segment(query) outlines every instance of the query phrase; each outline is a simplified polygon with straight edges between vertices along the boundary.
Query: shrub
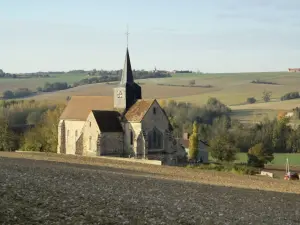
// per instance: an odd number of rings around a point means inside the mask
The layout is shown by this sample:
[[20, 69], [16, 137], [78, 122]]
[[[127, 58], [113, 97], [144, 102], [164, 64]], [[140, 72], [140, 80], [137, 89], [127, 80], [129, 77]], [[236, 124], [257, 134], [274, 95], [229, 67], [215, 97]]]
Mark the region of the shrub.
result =
[[195, 80], [190, 80], [189, 82], [189, 86], [190, 85], [192, 86], [196, 84]]
[[189, 159], [195, 160], [197, 158], [198, 152], [198, 125], [196, 121], [195, 121], [193, 125], [193, 132], [189, 139], [189, 155], [188, 153]]
[[258, 170], [256, 168], [250, 167], [246, 165], [241, 165], [235, 164], [232, 169], [233, 174], [234, 173], [246, 175], [254, 175], [258, 173]]
[[274, 158], [273, 153], [272, 151], [268, 151], [266, 147], [262, 144], [264, 143], [260, 143], [253, 146], [253, 147], [249, 149], [248, 154], [248, 165], [250, 166], [263, 168], [265, 163], [271, 162]]
[[9, 99], [14, 98], [14, 93], [12, 91], [8, 90], [6, 91], [4, 91], [3, 94], [3, 98], [5, 99]]
[[33, 94], [33, 92], [27, 88], [20, 88], [14, 92], [9, 90], [8, 90], [4, 92], [3, 93], [3, 98], [6, 99], [20, 98], [29, 96]]
[[210, 163], [212, 164], [203, 164], [195, 166], [188, 165], [187, 168], [201, 169], [204, 170], [212, 170], [216, 171], [229, 172], [237, 174], [246, 175], [254, 175], [258, 173], [258, 169], [253, 167], [250, 167], [246, 165], [238, 164], [214, 164]]
[[264, 102], [269, 102], [271, 100], [272, 92], [270, 91], [266, 91], [266, 89], [263, 93], [263, 94], [262, 98]]
[[256, 102], [256, 99], [253, 97], [249, 97], [248, 99], [247, 97], [247, 102], [248, 104], [252, 104]]
[[235, 160], [236, 158], [236, 154], [238, 151], [234, 144], [230, 139], [229, 135], [219, 135], [210, 141], [209, 148], [212, 157], [217, 160], [223, 162], [223, 161], [227, 162], [231, 162]]
[[299, 92], [291, 92], [289, 93], [288, 93], [284, 95], [281, 97], [281, 101], [283, 101], [287, 100], [300, 98]]

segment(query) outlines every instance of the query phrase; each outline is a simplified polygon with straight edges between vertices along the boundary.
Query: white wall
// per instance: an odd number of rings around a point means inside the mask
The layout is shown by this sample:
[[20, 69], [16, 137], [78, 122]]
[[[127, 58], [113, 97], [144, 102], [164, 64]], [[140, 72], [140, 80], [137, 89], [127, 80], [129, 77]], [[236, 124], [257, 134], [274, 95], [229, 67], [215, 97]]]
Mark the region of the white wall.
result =
[[[76, 142], [79, 137], [85, 122], [85, 121], [66, 120], [65, 121], [65, 130], [66, 150], [66, 154], [75, 154], [76, 146]], [[77, 137], [75, 137], [75, 133], [77, 130]]]
[[[83, 132], [83, 155], [92, 156], [96, 156], [97, 154], [97, 144], [98, 138], [100, 134], [100, 131], [97, 123], [92, 112], [91, 112], [88, 117], [84, 125]], [[90, 140], [91, 137], [91, 142]]]

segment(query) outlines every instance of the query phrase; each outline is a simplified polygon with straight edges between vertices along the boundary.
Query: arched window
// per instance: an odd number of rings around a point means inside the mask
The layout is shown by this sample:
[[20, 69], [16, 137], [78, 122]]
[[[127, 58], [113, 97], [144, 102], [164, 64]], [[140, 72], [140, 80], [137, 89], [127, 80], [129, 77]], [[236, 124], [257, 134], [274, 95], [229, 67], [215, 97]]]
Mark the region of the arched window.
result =
[[153, 107], [153, 113], [155, 116], [156, 112], [156, 107]]
[[133, 145], [133, 132], [134, 131], [130, 130], [130, 145]]
[[89, 140], [89, 149], [91, 152], [92, 148], [92, 137], [90, 135]]
[[79, 136], [78, 135], [78, 131], [76, 129], [75, 133], [75, 137]]
[[163, 133], [156, 128], [152, 128], [154, 129], [148, 133], [148, 148], [151, 149], [162, 149], [163, 147]]

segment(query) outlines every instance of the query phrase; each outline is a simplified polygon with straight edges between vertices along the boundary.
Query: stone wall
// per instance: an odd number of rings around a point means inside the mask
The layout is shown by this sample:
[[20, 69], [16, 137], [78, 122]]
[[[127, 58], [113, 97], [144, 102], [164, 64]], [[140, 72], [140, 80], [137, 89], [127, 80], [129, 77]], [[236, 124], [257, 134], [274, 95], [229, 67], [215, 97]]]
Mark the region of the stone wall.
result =
[[121, 132], [104, 132], [106, 133], [101, 133], [101, 135], [99, 139], [99, 144], [100, 146], [99, 151], [100, 149], [99, 154], [101, 156], [110, 155], [121, 156], [123, 153], [123, 133]]
[[85, 123], [85, 121], [67, 120], [65, 120], [65, 135], [66, 145], [65, 143], [66, 149], [66, 154], [73, 154], [74, 156], [76, 149], [76, 142], [79, 137]]
[[[182, 149], [175, 139], [172, 133], [169, 129], [169, 121], [167, 117], [157, 102], [155, 102], [148, 111], [145, 116], [142, 122], [142, 128], [146, 135], [150, 131], [155, 127], [160, 131], [163, 133], [164, 137], [163, 149], [159, 149], [161, 150], [168, 154], [168, 159], [166, 161], [171, 160], [173, 164], [173, 161], [170, 159], [175, 158], [184, 158], [186, 154], [186, 153], [183, 147]], [[157, 152], [154, 148], [153, 152]], [[149, 152], [152, 150], [148, 150]], [[155, 107], [155, 112], [154, 110]]]
[[79, 138], [78, 139], [76, 143], [76, 149], [75, 154], [78, 155], [83, 155], [83, 133], [81, 133]]
[[58, 125], [58, 138], [57, 153], [65, 154], [66, 153], [65, 138], [65, 125], [64, 120], [60, 120], [59, 124]]
[[82, 132], [83, 134], [82, 146], [83, 150], [83, 155], [90, 156], [95, 156], [99, 155], [99, 151], [98, 144], [99, 140], [100, 132], [98, 125], [92, 113], [90, 113], [85, 123], [84, 124]]

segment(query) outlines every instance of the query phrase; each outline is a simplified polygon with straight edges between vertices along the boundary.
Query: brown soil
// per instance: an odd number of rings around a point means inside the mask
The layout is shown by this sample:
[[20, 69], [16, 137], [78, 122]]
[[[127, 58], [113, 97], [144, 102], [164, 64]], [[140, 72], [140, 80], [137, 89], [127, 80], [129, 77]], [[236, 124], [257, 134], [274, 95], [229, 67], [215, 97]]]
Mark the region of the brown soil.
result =
[[[0, 203], [0, 224], [7, 224], [300, 224], [299, 208], [300, 204], [299, 195], [295, 194], [266, 191], [261, 189], [300, 193], [299, 182], [287, 182], [280, 180], [223, 173], [182, 168], [148, 165], [95, 158], [68, 156], [60, 156], [53, 154], [10, 153], [0, 153]], [[244, 188], [228, 187], [224, 186], [238, 186]]]

